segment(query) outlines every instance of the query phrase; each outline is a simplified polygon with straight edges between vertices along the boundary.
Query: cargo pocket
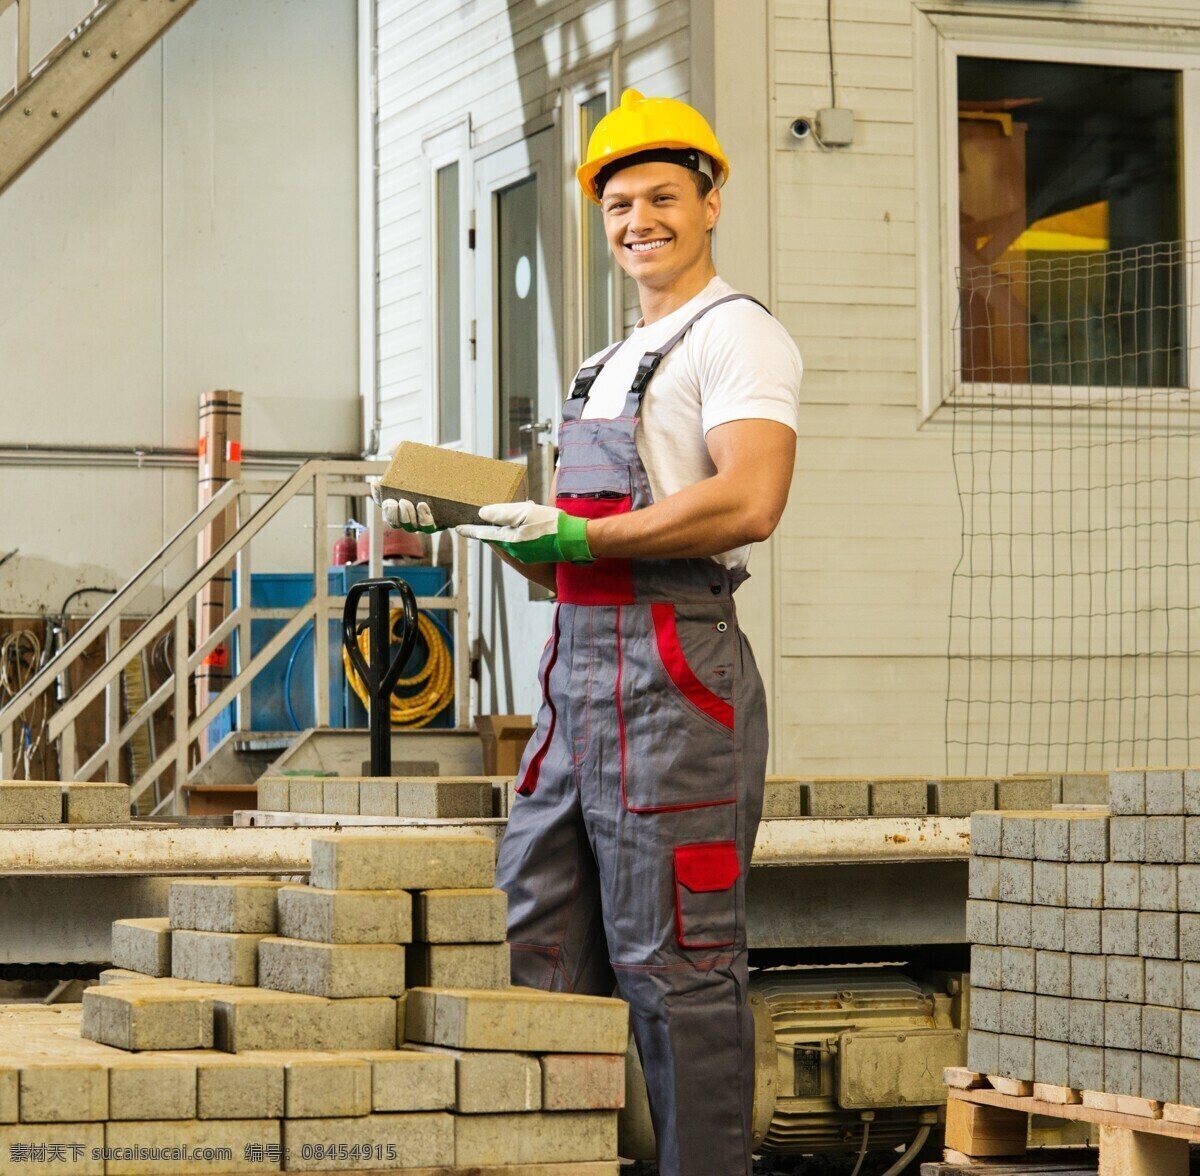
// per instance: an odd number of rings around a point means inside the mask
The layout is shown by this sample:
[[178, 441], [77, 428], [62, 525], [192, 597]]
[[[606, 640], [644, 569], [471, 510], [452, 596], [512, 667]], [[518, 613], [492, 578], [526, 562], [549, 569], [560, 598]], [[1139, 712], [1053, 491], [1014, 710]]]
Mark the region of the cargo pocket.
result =
[[681, 947], [692, 949], [730, 947], [735, 941], [736, 914], [734, 890], [740, 871], [735, 841], [683, 844], [674, 848], [677, 938]]

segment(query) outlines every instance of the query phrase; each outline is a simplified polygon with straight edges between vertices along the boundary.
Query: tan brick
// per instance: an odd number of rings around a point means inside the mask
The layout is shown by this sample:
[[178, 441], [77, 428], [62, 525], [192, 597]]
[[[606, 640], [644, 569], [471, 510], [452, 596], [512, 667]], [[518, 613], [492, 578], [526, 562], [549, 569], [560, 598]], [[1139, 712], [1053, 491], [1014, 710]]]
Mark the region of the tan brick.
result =
[[277, 937], [266, 937], [259, 943], [259, 974], [261, 988], [335, 998], [397, 995], [405, 990], [405, 947], [394, 944], [332, 944]]
[[872, 816], [917, 816], [926, 814], [928, 807], [928, 788], [924, 779], [885, 778], [870, 780], [870, 807]]
[[497, 1051], [473, 1051], [447, 1050], [434, 1046], [409, 1047], [453, 1058], [456, 1070], [456, 1111], [466, 1114], [532, 1111], [541, 1109], [542, 1076], [538, 1059], [529, 1055]]
[[108, 1069], [100, 1063], [46, 1058], [21, 1065], [19, 1083], [19, 1114], [22, 1123], [73, 1123], [105, 1120], [108, 1114]]
[[127, 785], [119, 783], [93, 782], [71, 782], [66, 785], [66, 822], [81, 824], [126, 823], [131, 819], [130, 799], [131, 791]]
[[542, 1109], [546, 1111], [621, 1109], [625, 1103], [625, 1072], [626, 1060], [624, 1055], [578, 1054], [545, 1054], [540, 1059], [542, 1074]]
[[328, 814], [359, 815], [359, 781], [355, 779], [328, 779], [323, 782], [323, 812]]
[[323, 889], [311, 886], [289, 885], [280, 889], [278, 899], [278, 928], [280, 937], [329, 943], [408, 943], [412, 940], [413, 926], [412, 914], [413, 898], [407, 890], [348, 891]]
[[113, 921], [111, 955], [114, 966], [154, 977], [170, 976], [171, 954], [169, 921], [165, 918], [134, 918]]
[[460, 989], [413, 989], [407, 995], [407, 1034], [408, 1040], [465, 1049], [491, 1049], [518, 1052], [543, 1052], [624, 1054], [628, 1039], [628, 1006], [622, 1001], [609, 998], [549, 992], [516, 986], [503, 991], [475, 991]]
[[188, 994], [166, 985], [161, 989], [145, 984], [94, 986], [84, 991], [82, 1003], [81, 1037], [125, 1050], [172, 1050], [213, 1047], [213, 1002], [199, 994]]
[[144, 1055], [136, 1055], [127, 1059], [114, 1061], [109, 1070], [109, 1118], [115, 1120], [135, 1119], [144, 1120], [190, 1119], [196, 1116], [197, 1094], [196, 1065], [180, 1061], [152, 1059]]
[[266, 936], [256, 934], [211, 932], [179, 929], [172, 932], [172, 974], [173, 978], [236, 986], [253, 986], [257, 984], [258, 943]]
[[289, 787], [290, 781], [285, 777], [260, 777], [257, 783], [257, 809], [265, 811], [289, 811], [290, 807]]
[[446, 1051], [434, 1051], [434, 1047], [423, 1047], [419, 1050], [407, 1048], [383, 1051], [365, 1051], [355, 1055], [370, 1062], [372, 1069], [372, 1110], [376, 1112], [410, 1112], [454, 1109], [456, 1095], [456, 1071], [454, 1058]]
[[98, 976], [99, 984], [104, 985], [136, 983], [154, 983], [157, 978], [141, 972], [123, 968], [113, 967], [101, 971]]
[[324, 795], [323, 780], [319, 778], [308, 778], [294, 777], [289, 780], [289, 810], [295, 812], [324, 813]]
[[105, 1125], [104, 1146], [109, 1149], [198, 1148], [222, 1148], [230, 1150], [230, 1158], [188, 1166], [159, 1159], [138, 1160], [134, 1159], [109, 1160], [106, 1169], [107, 1176], [161, 1176], [165, 1173], [218, 1172], [222, 1174], [277, 1172], [282, 1169], [279, 1160], [260, 1160], [246, 1153], [247, 1146], [278, 1149], [281, 1145], [280, 1123], [275, 1119], [190, 1120], [140, 1122], [110, 1122]]
[[35, 1144], [61, 1148], [61, 1159], [54, 1150], [47, 1151], [45, 1160], [24, 1159], [11, 1165], [11, 1170], [23, 1176], [62, 1176], [65, 1172], [73, 1176], [104, 1176], [105, 1164], [100, 1156], [104, 1143], [104, 1124], [100, 1122], [76, 1122], [72, 1123], [42, 1123], [33, 1131], [23, 1124], [0, 1125], [0, 1156], [7, 1163], [15, 1148], [27, 1148]]
[[410, 830], [389, 834], [368, 834], [336, 833], [314, 837], [312, 841], [310, 882], [315, 886], [328, 889], [402, 889], [417, 890], [452, 887], [491, 887], [494, 882], [494, 844], [489, 838]]
[[384, 816], [397, 816], [397, 781], [393, 779], [360, 779], [359, 784], [359, 815]]
[[264, 1055], [268, 1059], [278, 1058], [284, 1067], [285, 1095], [285, 1117], [290, 1118], [325, 1118], [368, 1115], [372, 1108], [372, 1068], [368, 1060], [338, 1053], [303, 1051]]
[[369, 1147], [375, 1157], [382, 1153], [387, 1166], [392, 1168], [449, 1166], [455, 1164], [455, 1119], [450, 1114], [434, 1112], [407, 1114], [374, 1114], [362, 1117], [285, 1120], [283, 1124], [283, 1146], [289, 1153], [289, 1171], [345, 1170], [354, 1167], [372, 1167], [364, 1157], [354, 1161], [304, 1157], [305, 1150], [322, 1148], [343, 1141], [349, 1146]]
[[282, 1062], [265, 1062], [260, 1054], [238, 1055], [202, 1055], [197, 1057], [197, 1116], [202, 1119], [282, 1118], [284, 1113], [284, 1076]]
[[803, 817], [804, 813], [804, 784], [799, 778], [780, 776], [768, 776], [765, 783], [764, 794], [763, 817], [782, 819]]
[[19, 1118], [19, 1068], [12, 1065], [0, 1065], [0, 1124], [17, 1122]]
[[499, 889], [458, 889], [429, 890], [417, 893], [414, 898], [414, 937], [418, 942], [456, 944], [504, 942], [507, 932], [507, 895]]
[[511, 952], [506, 943], [470, 944], [416, 944], [409, 946], [406, 973], [408, 987], [455, 987], [495, 990], [509, 988], [511, 981]]
[[232, 1053], [262, 1050], [328, 1049], [349, 1050], [391, 1049], [397, 1042], [396, 1001], [389, 998], [374, 998], [331, 1000], [323, 998], [254, 988], [238, 990], [214, 998], [214, 1029], [217, 1048]]
[[611, 1159], [617, 1157], [617, 1115], [609, 1111], [563, 1111], [552, 1113], [538, 1113], [462, 1116], [455, 1119], [455, 1164], [460, 1167], [483, 1165], [580, 1162]]
[[485, 778], [457, 779], [436, 777], [427, 779], [399, 781], [397, 795], [397, 815], [402, 817], [463, 819], [491, 817], [493, 809], [493, 787], [491, 781]]
[[228, 933], [274, 934], [276, 928], [276, 895], [282, 883], [270, 881], [241, 879], [189, 880], [171, 883], [169, 895], [169, 915], [171, 928]]
[[56, 782], [30, 782], [0, 781], [0, 825], [17, 824], [61, 824], [63, 807], [62, 786]]

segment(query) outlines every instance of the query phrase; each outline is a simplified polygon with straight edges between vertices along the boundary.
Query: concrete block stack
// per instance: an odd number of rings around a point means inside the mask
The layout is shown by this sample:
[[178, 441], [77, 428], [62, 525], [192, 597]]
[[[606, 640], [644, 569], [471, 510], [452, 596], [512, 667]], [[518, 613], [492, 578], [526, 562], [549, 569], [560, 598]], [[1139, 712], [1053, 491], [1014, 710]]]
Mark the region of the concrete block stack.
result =
[[[81, 1020], [49, 1041], [40, 1029], [24, 1042], [5, 1036], [5, 1008], [0, 1014], [0, 1147], [31, 1134], [24, 1124], [70, 1123], [100, 1147], [231, 1146], [237, 1170], [516, 1166], [529, 1176], [617, 1176], [617, 1111], [623, 1103], [628, 1010], [622, 1001], [542, 992], [509, 986], [504, 894], [494, 889], [494, 847], [491, 839], [409, 829], [396, 833], [341, 833], [313, 838], [310, 885], [286, 885], [264, 880], [190, 880], [172, 885], [168, 919], [126, 919], [114, 925], [114, 967], [84, 994]], [[247, 944], [256, 950], [256, 975], [244, 970]]]
[[126, 823], [131, 819], [130, 788], [122, 783], [35, 781], [0, 781], [0, 825], [38, 825], [77, 824], [84, 825]]
[[967, 934], [972, 944], [970, 1069], [1006, 1077], [1155, 1101], [1200, 1106], [1200, 769], [1114, 771], [1110, 777], [1111, 811], [985, 812], [973, 814]]
[[365, 777], [267, 776], [258, 781], [258, 808], [267, 811], [386, 817], [472, 819], [506, 815], [514, 781], [509, 777], [422, 777], [400, 778]]

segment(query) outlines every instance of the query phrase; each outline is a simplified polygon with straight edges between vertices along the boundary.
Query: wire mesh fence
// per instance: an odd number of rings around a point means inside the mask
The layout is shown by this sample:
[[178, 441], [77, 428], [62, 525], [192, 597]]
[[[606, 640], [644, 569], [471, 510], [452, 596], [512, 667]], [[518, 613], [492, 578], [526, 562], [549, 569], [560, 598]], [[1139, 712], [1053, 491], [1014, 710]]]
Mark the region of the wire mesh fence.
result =
[[954, 461], [962, 515], [962, 549], [952, 580], [946, 712], [947, 771], [972, 774], [1111, 768], [1122, 764], [1195, 763], [1200, 740], [1200, 573], [1200, 405], [1196, 312], [1200, 291], [1200, 244], [1175, 242], [1118, 250], [1018, 260], [960, 270], [955, 382], [950, 400]]

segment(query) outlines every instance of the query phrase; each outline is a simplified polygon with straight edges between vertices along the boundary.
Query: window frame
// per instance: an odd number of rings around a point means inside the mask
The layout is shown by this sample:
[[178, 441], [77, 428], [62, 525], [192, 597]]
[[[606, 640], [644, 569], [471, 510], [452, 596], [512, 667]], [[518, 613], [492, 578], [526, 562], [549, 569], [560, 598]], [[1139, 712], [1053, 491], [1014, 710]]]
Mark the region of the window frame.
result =
[[[959, 254], [958, 206], [957, 64], [959, 56], [1169, 70], [1180, 74], [1180, 152], [1182, 241], [1192, 240], [1200, 231], [1200, 184], [1188, 183], [1189, 169], [1200, 169], [1200, 46], [1193, 52], [1181, 51], [1176, 29], [1080, 19], [1040, 19], [916, 12], [915, 60], [916, 184], [917, 207], [918, 385], [920, 424], [938, 423], [944, 409], [967, 406], [1036, 411], [1070, 403], [1081, 407], [1120, 396], [1166, 395], [1182, 407], [1200, 412], [1200, 396], [1192, 391], [1200, 382], [1200, 360], [1194, 359], [1200, 334], [1197, 275], [1184, 265], [1187, 335], [1183, 356], [1187, 388], [1152, 389], [1020, 384], [1011, 397], [995, 395], [999, 384], [958, 384], [955, 377], [961, 366], [957, 332], [958, 289], [955, 275]], [[1045, 396], [1034, 398], [1034, 389], [1045, 388]]]

